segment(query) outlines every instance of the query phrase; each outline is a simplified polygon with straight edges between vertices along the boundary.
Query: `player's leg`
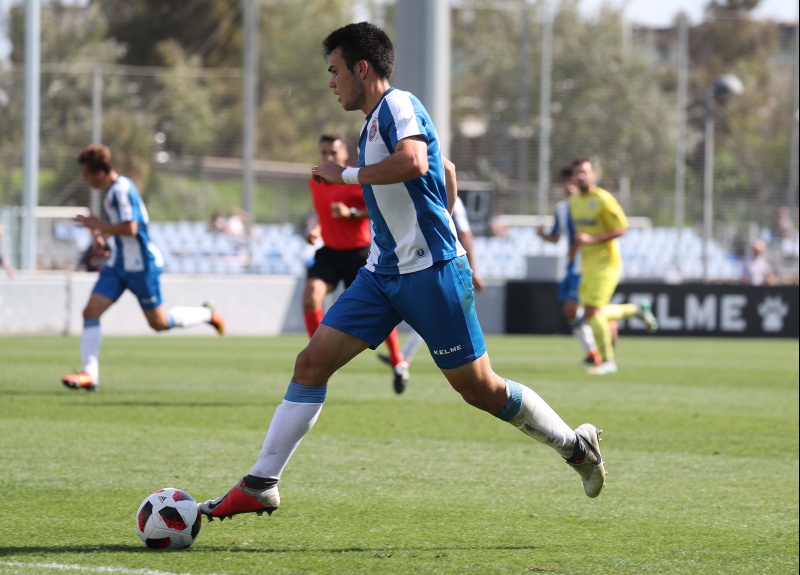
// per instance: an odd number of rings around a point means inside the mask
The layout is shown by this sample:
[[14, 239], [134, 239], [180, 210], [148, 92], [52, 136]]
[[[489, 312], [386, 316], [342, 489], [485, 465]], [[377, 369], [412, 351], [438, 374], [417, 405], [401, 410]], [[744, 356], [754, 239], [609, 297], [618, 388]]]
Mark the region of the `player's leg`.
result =
[[603, 311], [606, 317], [611, 321], [617, 321], [634, 317], [638, 318], [644, 322], [649, 332], [654, 334], [658, 329], [658, 323], [652, 311], [650, 301], [646, 299], [644, 299], [635, 304], [609, 304], [603, 307]]
[[402, 347], [402, 352], [405, 359], [410, 364], [424, 340], [416, 331], [412, 329], [409, 333]]
[[574, 272], [570, 269], [559, 285], [558, 298], [562, 305], [562, 311], [571, 329], [573, 334], [580, 344], [585, 354], [584, 362], [594, 365], [599, 364], [602, 360], [594, 337], [592, 328], [584, 320], [584, 310], [579, 304], [579, 296], [580, 274]]
[[305, 284], [302, 299], [304, 321], [309, 338], [313, 336], [322, 321], [323, 315], [323, 305], [324, 299], [329, 292], [333, 290], [334, 286], [317, 277], [308, 277]]
[[[303, 438], [314, 425], [319, 415], [326, 396], [328, 381], [332, 374], [369, 346], [375, 348], [400, 320], [398, 315], [388, 307], [385, 298], [370, 296], [370, 288], [357, 281], [337, 301], [328, 312], [308, 345], [297, 357], [293, 376], [283, 401], [276, 410], [265, 438], [260, 455], [250, 473], [225, 495], [200, 505], [200, 511], [210, 518], [217, 517], [222, 518], [246, 512], [270, 513], [280, 504], [277, 485], [284, 468]], [[373, 274], [365, 271], [366, 281], [372, 281]]]
[[[475, 312], [473, 288], [468, 276], [469, 269], [465, 258], [456, 258], [442, 266], [409, 275], [418, 277], [423, 281], [406, 292], [414, 295], [402, 309], [404, 317], [422, 336], [432, 352], [433, 358], [451, 385], [467, 403], [510, 423], [531, 437], [551, 447], [576, 468], [583, 477], [586, 493], [592, 497], [598, 495], [603, 485], [605, 474], [600, 456], [592, 450], [599, 439], [593, 425], [581, 430], [581, 439], [540, 396], [528, 387], [501, 377], [493, 371], [486, 350], [485, 340]], [[407, 283], [415, 282], [417, 278], [403, 279]]]
[[160, 280], [161, 270], [151, 270], [144, 272], [128, 273], [128, 288], [136, 297], [151, 328], [158, 332], [178, 328], [185, 328], [205, 323], [213, 326], [220, 335], [224, 334], [225, 322], [209, 303], [202, 306], [178, 306], [167, 309], [163, 302]]
[[82, 371], [77, 373], [63, 376], [62, 383], [72, 389], [85, 389], [91, 391], [96, 390], [100, 383], [99, 372], [99, 355], [102, 339], [100, 320], [104, 312], [118, 299], [125, 289], [125, 278], [113, 268], [106, 267], [101, 272], [83, 312], [83, 327], [80, 344]]
[[603, 375], [617, 372], [612, 341], [612, 331], [608, 319], [604, 313], [604, 308], [609, 302], [616, 288], [619, 278], [619, 270], [611, 269], [596, 272], [590, 275], [584, 274], [580, 289], [580, 300], [583, 305], [585, 321], [592, 327], [603, 362], [598, 365], [588, 368], [588, 374]]

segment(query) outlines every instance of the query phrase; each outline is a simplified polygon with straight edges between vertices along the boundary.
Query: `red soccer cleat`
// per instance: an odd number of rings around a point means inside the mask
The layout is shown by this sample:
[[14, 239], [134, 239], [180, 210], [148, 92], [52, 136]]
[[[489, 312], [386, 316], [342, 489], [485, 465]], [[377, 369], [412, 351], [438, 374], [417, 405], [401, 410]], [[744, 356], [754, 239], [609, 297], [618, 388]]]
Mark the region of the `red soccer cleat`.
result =
[[81, 372], [76, 374], [66, 375], [62, 377], [62, 383], [67, 387], [71, 389], [84, 389], [88, 391], [96, 391], [98, 386], [93, 380], [90, 374], [86, 372]]
[[199, 505], [199, 510], [211, 520], [216, 517], [222, 520], [242, 513], [255, 513], [261, 516], [265, 511], [270, 515], [280, 504], [280, 498], [276, 482], [264, 490], [247, 486], [247, 477], [245, 477], [226, 494], [216, 499], [206, 501]]

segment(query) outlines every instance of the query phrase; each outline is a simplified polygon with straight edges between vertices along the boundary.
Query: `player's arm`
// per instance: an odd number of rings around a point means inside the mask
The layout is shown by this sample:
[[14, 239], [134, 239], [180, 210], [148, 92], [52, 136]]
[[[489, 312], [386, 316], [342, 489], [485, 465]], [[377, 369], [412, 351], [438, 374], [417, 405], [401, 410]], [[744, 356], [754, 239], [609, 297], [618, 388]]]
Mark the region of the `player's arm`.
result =
[[331, 205], [332, 216], [335, 218], [360, 219], [364, 219], [369, 218], [369, 214], [368, 210], [354, 207], [350, 207], [341, 202], [333, 202]]
[[585, 232], [578, 233], [575, 238], [575, 244], [577, 247], [585, 245], [591, 245], [606, 242], [625, 235], [627, 230], [626, 228], [618, 228], [601, 232], [597, 234], [591, 235]]
[[135, 221], [125, 221], [114, 224], [102, 221], [93, 215], [86, 216], [82, 215], [75, 216], [75, 222], [91, 230], [95, 230], [104, 236], [109, 237], [114, 235], [121, 236], [136, 236], [138, 232], [138, 223]]
[[332, 161], [327, 161], [312, 168], [312, 177], [336, 183], [357, 183], [365, 185], [383, 185], [404, 182], [424, 175], [428, 170], [427, 142], [420, 136], [412, 136], [398, 141], [392, 154], [380, 162], [359, 168], [357, 174], [357, 182], [353, 181], [345, 182], [341, 175], [346, 169]]
[[537, 228], [537, 235], [542, 239], [547, 242], [552, 243], [557, 243], [560, 239], [560, 234], [550, 234], [546, 233], [544, 227], [541, 226]]
[[[456, 201], [458, 193], [457, 180], [455, 164], [447, 158], [442, 157], [445, 174], [445, 183], [448, 201], [448, 211], [452, 216]], [[471, 259], [470, 264], [472, 265]]]
[[473, 273], [473, 286], [476, 292], [480, 292], [484, 290], [485, 284], [482, 278], [479, 274], [476, 268], [473, 253], [473, 235], [471, 231], [466, 231], [464, 232], [458, 232], [457, 236], [459, 241], [465, 249], [467, 258], [471, 269]]

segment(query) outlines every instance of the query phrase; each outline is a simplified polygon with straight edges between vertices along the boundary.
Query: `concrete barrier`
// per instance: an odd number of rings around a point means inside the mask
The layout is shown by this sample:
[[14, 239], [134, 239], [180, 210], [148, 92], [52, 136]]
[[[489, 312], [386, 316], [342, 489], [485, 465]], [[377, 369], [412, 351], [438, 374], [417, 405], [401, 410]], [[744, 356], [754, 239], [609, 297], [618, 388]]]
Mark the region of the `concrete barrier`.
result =
[[[212, 300], [226, 320], [226, 333], [235, 336], [272, 336], [284, 333], [301, 333], [305, 331], [301, 303], [304, 280], [293, 276], [271, 275], [199, 275], [163, 274], [162, 291], [166, 307], [199, 305]], [[98, 273], [76, 272], [69, 273], [45, 272], [29, 273], [19, 272], [15, 278], [0, 277], [0, 335], [79, 335], [82, 330], [82, 311], [97, 279]], [[101, 321], [104, 335], [142, 335], [154, 333], [149, 327], [134, 296], [126, 291], [118, 302], [104, 314]], [[503, 333], [505, 329], [505, 282], [495, 282], [488, 285], [486, 291], [476, 297], [476, 306], [485, 333]], [[173, 335], [212, 336], [217, 333], [205, 325], [191, 328], [173, 330], [160, 334], [161, 337]], [[326, 306], [334, 300], [329, 296]]]

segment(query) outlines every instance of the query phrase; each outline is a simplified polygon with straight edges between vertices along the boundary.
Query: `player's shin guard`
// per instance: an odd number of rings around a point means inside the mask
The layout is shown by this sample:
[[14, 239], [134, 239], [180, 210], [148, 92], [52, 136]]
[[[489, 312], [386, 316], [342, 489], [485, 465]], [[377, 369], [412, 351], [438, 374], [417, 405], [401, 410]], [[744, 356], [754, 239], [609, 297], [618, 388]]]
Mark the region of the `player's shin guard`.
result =
[[508, 400], [506, 404], [495, 416], [511, 424], [527, 435], [553, 448], [564, 458], [570, 457], [573, 453], [575, 441], [575, 433], [541, 397], [529, 388], [511, 380], [506, 380], [507, 386]]
[[277, 408], [271, 422], [258, 460], [252, 469], [251, 474], [256, 476], [279, 479], [284, 468], [303, 438], [314, 425], [319, 415], [325, 399], [327, 386], [311, 387], [291, 382], [282, 403]]

